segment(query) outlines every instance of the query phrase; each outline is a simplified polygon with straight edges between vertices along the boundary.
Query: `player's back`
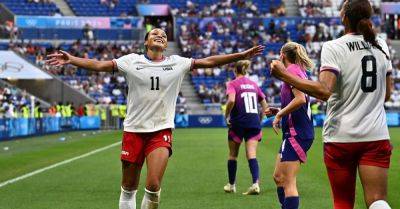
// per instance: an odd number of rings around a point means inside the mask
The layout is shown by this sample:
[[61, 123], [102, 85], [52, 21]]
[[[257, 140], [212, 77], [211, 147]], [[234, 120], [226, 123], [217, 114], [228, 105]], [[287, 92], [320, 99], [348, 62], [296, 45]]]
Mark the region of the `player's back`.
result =
[[[328, 69], [334, 71], [337, 75], [336, 87], [332, 95], [328, 101], [327, 114], [327, 119], [324, 126], [324, 138], [325, 142], [350, 142], [371, 141], [389, 138], [384, 107], [384, 102], [386, 90], [386, 77], [387, 73], [391, 68], [390, 62], [382, 52], [364, 40], [362, 35], [347, 34], [340, 38], [332, 41], [326, 42], [323, 47], [321, 57], [321, 71]], [[388, 48], [386, 44], [382, 39], [378, 39], [378, 43], [388, 55]]]
[[227, 94], [231, 93], [235, 93], [235, 104], [231, 112], [230, 117], [232, 126], [238, 127], [253, 128], [260, 128], [260, 118], [258, 108], [258, 103], [264, 99], [265, 97], [261, 90], [256, 83], [247, 78], [248, 77], [243, 76], [236, 79], [227, 83]]

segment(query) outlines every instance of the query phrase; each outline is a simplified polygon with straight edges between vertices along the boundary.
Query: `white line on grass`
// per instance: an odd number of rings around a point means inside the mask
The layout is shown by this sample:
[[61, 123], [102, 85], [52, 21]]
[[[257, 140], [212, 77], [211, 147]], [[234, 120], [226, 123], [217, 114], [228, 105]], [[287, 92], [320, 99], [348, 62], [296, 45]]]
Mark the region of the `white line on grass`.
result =
[[8, 180], [4, 182], [0, 183], [0, 188], [5, 186], [9, 184], [11, 184], [24, 179], [43, 172], [57, 167], [62, 165], [67, 164], [76, 160], [84, 158], [97, 153], [105, 150], [118, 145], [122, 143], [121, 142], [117, 142], [107, 146], [94, 150], [79, 156], [69, 159], [63, 161], [46, 167], [36, 170], [21, 176], [17, 177], [13, 179]]

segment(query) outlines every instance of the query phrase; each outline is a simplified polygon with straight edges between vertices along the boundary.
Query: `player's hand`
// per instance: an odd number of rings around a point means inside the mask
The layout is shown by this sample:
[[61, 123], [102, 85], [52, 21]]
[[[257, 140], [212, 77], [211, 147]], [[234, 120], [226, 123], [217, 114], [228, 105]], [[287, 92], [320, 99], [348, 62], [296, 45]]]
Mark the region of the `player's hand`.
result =
[[265, 110], [264, 114], [268, 117], [276, 115], [280, 110], [280, 108], [270, 107], [269, 107]]
[[243, 57], [245, 57], [242, 59], [251, 59], [251, 58], [262, 54], [265, 48], [265, 46], [259, 45], [254, 47], [253, 47], [243, 52], [241, 53], [243, 53]]
[[274, 122], [273, 120], [272, 126], [274, 131], [278, 136], [279, 132], [280, 127], [281, 129], [281, 124], [282, 116], [278, 113], [275, 117]]
[[46, 64], [53, 66], [59, 67], [60, 66], [71, 63], [71, 59], [72, 55], [64, 51], [61, 50], [57, 52], [49, 55], [47, 57]]
[[281, 78], [286, 72], [284, 64], [281, 61], [277, 60], [273, 60], [270, 65], [270, 70], [272, 75], [278, 78]]
[[226, 117], [225, 120], [228, 127], [229, 128], [231, 128], [230, 117]]

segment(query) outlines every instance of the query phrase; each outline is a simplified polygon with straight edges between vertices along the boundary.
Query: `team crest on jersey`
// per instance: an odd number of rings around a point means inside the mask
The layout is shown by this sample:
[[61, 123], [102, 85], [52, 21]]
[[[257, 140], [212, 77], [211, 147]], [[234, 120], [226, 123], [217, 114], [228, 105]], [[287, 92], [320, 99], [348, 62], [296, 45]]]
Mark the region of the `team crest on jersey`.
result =
[[174, 69], [171, 67], [163, 67], [163, 71], [170, 71]]

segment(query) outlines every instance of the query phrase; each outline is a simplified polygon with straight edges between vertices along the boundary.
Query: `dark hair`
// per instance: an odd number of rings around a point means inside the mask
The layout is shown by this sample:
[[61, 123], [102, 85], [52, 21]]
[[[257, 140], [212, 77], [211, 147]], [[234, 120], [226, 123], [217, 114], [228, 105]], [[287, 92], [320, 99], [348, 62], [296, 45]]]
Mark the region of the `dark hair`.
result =
[[376, 39], [376, 34], [372, 26], [371, 18], [373, 14], [373, 10], [369, 0], [348, 0], [346, 5], [344, 3], [344, 9], [345, 15], [349, 21], [351, 31], [358, 33], [363, 35], [364, 40], [381, 51], [385, 55], [387, 59], [390, 59], [388, 55], [378, 43]]
[[151, 30], [147, 32], [144, 39], [146, 42], [148, 40], [149, 34], [151, 31]]

